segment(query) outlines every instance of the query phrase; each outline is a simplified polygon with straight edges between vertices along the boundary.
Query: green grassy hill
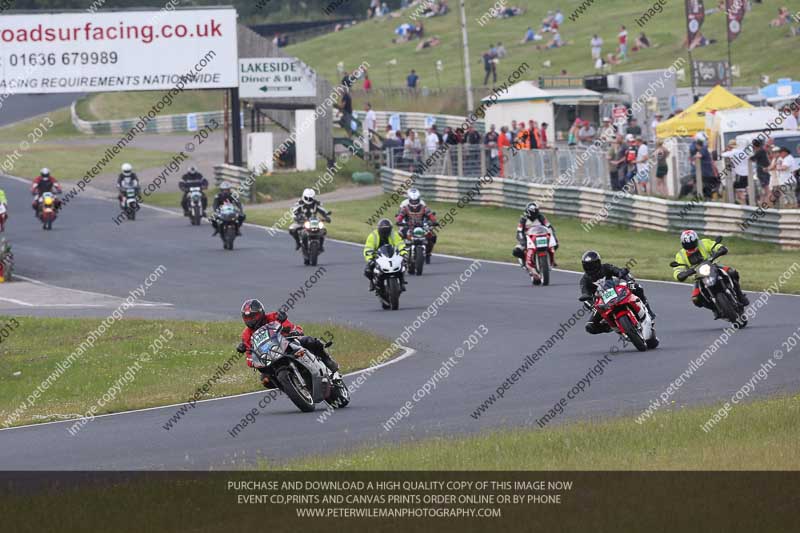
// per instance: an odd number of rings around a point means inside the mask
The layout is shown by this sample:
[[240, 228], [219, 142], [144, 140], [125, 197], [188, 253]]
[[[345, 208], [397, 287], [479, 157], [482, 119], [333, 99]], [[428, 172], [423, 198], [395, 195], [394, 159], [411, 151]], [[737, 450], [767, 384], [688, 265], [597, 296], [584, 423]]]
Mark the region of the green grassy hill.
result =
[[[629, 60], [613, 68], [614, 72], [663, 68], [673, 63], [678, 56], [687, 57], [682, 42], [685, 37], [684, 2], [668, 1], [662, 11], [641, 27], [635, 22], [653, 3], [636, 0], [595, 0], [574, 22], [569, 19], [576, 8], [593, 0], [560, 0], [549, 2], [538, 0], [519, 0], [506, 2], [527, 9], [524, 15], [507, 19], [492, 19], [481, 27], [477, 20], [495, 4], [495, 0], [471, 0], [466, 3], [473, 84], [482, 85], [484, 73], [480, 55], [491, 43], [503, 42], [509, 54], [498, 66], [498, 80], [503, 80], [525, 60], [532, 66], [526, 78], [533, 79], [541, 75], [558, 75], [564, 68], [569, 75], [594, 74], [589, 42], [595, 32], [604, 40], [603, 54], [615, 51], [620, 25], [626, 25], [629, 33]], [[319, 37], [287, 48], [287, 52], [300, 57], [328, 79], [339, 80], [335, 65], [342, 61], [346, 69], [354, 69], [363, 61], [370, 63], [370, 75], [375, 89], [405, 85], [405, 77], [413, 67], [420, 76], [420, 87], [463, 87], [462, 55], [459, 16], [456, 9], [445, 16], [424, 19], [426, 36], [438, 35], [442, 41], [441, 46], [416, 52], [417, 40], [393, 45], [394, 29], [403, 22], [410, 22], [413, 9], [409, 8], [398, 18], [366, 21], [353, 28]], [[738, 85], [759, 85], [760, 75], [767, 74], [773, 81], [780, 77], [800, 77], [800, 66], [792, 60], [800, 42], [800, 37], [789, 37], [789, 27], [769, 28], [769, 21], [775, 18], [778, 8], [791, 3], [784, 0], [765, 0], [745, 16], [743, 32], [732, 46], [733, 63], [741, 68], [741, 77], [735, 80]], [[565, 16], [560, 35], [569, 44], [561, 49], [537, 51], [533, 43], [519, 44], [529, 25], [538, 31], [547, 10], [561, 9]], [[727, 51], [725, 14], [719, 12], [707, 15], [703, 28], [704, 35], [719, 42], [693, 51], [694, 58], [705, 60], [726, 59]], [[655, 47], [630, 53], [634, 39], [643, 30]], [[437, 60], [443, 60], [444, 68], [437, 83], [435, 65]], [[392, 68], [390, 85], [388, 63], [391, 59], [398, 61]], [[713, 0], [706, 1], [707, 8], [715, 7]], [[542, 65], [547, 59], [552, 63], [548, 69]], [[792, 12], [800, 11], [800, 6], [789, 7]], [[552, 35], [544, 33], [546, 41]]]

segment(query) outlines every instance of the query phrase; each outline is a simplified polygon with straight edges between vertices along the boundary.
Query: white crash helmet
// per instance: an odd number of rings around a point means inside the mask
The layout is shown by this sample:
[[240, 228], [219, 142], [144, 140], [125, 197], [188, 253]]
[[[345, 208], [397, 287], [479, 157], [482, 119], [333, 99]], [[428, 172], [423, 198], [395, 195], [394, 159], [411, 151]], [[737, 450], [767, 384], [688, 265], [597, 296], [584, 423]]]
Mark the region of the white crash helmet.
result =
[[312, 204], [315, 200], [315, 196], [316, 194], [314, 190], [315, 189], [307, 188], [303, 191], [301, 200], [304, 204], [308, 205]]
[[697, 233], [693, 230], [688, 230], [682, 231], [681, 238], [681, 244], [684, 249], [688, 251], [696, 249], [698, 245], [699, 239]]
[[50, 169], [45, 167], [40, 170], [40, 175], [43, 177], [49, 177], [50, 175]]
[[706, 134], [703, 131], [697, 132], [694, 137], [694, 141], [701, 141], [704, 145], [708, 143], [708, 139]]
[[124, 163], [121, 167], [122, 174], [126, 176], [130, 175], [132, 173], [133, 169], [132, 165], [128, 163]]
[[421, 194], [417, 188], [410, 188], [407, 193], [407, 197], [409, 205], [416, 206], [420, 204], [421, 200]]

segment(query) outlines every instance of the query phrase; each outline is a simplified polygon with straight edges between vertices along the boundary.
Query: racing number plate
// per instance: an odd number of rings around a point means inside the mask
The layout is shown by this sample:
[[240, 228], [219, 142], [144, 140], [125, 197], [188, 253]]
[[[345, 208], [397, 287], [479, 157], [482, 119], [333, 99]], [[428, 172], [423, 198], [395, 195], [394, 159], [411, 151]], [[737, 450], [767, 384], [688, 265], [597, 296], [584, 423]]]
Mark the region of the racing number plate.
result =
[[546, 237], [536, 237], [536, 241], [535, 242], [537, 247], [547, 247], [549, 243], [549, 239]]
[[604, 303], [607, 303], [617, 297], [617, 293], [615, 288], [609, 288], [604, 291], [601, 295], [601, 297]]

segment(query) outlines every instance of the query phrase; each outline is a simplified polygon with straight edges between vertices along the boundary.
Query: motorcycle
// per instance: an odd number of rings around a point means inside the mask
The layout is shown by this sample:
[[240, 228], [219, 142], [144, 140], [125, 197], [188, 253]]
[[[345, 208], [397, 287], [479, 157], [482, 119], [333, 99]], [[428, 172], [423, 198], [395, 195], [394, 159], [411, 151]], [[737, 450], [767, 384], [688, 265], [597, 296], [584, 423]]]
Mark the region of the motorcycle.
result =
[[[315, 410], [316, 404], [325, 401], [334, 409], [346, 407], [350, 401], [349, 391], [337, 372], [332, 373], [317, 356], [305, 348], [300, 348], [289, 354], [289, 345], [291, 340], [282, 334], [282, 326], [280, 322], [274, 321], [263, 326], [252, 334], [252, 363], [255, 368], [264, 369], [268, 380], [268, 388], [282, 390], [302, 412], [310, 412]], [[332, 345], [332, 340], [324, 344], [326, 348]]]
[[397, 310], [399, 307], [399, 297], [402, 290], [401, 276], [405, 269], [403, 257], [397, 251], [393, 246], [386, 244], [378, 249], [375, 259], [375, 265], [373, 273], [373, 280], [375, 287], [375, 292], [384, 310]]
[[[646, 307], [637, 296], [633, 294], [626, 281], [622, 279], [606, 278], [599, 280], [596, 284], [598, 288], [594, 296], [583, 296], [579, 299], [584, 302], [590, 310], [595, 308], [612, 330], [616, 330], [622, 338], [628, 340], [640, 351], [657, 348], [659, 341], [656, 336], [654, 322]], [[594, 305], [588, 302], [593, 299]]]
[[236, 233], [239, 214], [238, 209], [232, 204], [226, 201], [219, 209], [217, 215], [217, 220], [218, 228], [223, 244], [225, 250], [233, 250]]
[[304, 265], [316, 266], [318, 261], [318, 257], [321, 252], [322, 244], [322, 239], [326, 235], [325, 224], [316, 217], [312, 217], [304, 222], [301, 237], [301, 249], [304, 259]]
[[11, 246], [4, 238], [0, 243], [0, 282], [8, 282], [13, 280], [14, 257], [11, 251]]
[[54, 194], [50, 192], [46, 192], [39, 198], [38, 209], [38, 217], [42, 223], [44, 230], [51, 230], [53, 222], [57, 217], [56, 202], [56, 198]]
[[554, 253], [555, 240], [550, 230], [546, 227], [540, 224], [536, 224], [529, 228], [526, 233], [526, 247], [524, 265], [530, 275], [532, 284], [535, 286], [542, 285], [547, 286], [550, 282], [550, 275], [552, 267], [552, 260]]
[[745, 306], [738, 298], [734, 282], [726, 270], [715, 263], [716, 259], [727, 254], [727, 249], [724, 247], [714, 250], [722, 241], [722, 236], [716, 238], [711, 256], [697, 265], [692, 266], [672, 261], [669, 266], [676, 267], [684, 267], [688, 269], [679, 273], [678, 280], [683, 281], [691, 275], [695, 275], [695, 279], [701, 281], [700, 285], [701, 295], [715, 307], [718, 315], [732, 323], [738, 321], [741, 327], [745, 327], [749, 321], [743, 315]]
[[190, 187], [188, 195], [189, 197], [189, 216], [192, 225], [200, 225], [203, 214], [203, 195], [201, 187], [198, 186], [194, 187]]
[[5, 204], [0, 203], [0, 233], [4, 232], [5, 222], [6, 224], [7, 218], [7, 208]]
[[422, 275], [423, 269], [426, 262], [430, 226], [427, 222], [420, 226], [413, 227], [410, 231], [406, 230], [406, 246], [409, 251], [408, 264], [408, 272], [412, 275]]
[[125, 187], [122, 191], [122, 209], [127, 219], [133, 221], [136, 217], [136, 212], [140, 209], [138, 196], [136, 188], [132, 187]]

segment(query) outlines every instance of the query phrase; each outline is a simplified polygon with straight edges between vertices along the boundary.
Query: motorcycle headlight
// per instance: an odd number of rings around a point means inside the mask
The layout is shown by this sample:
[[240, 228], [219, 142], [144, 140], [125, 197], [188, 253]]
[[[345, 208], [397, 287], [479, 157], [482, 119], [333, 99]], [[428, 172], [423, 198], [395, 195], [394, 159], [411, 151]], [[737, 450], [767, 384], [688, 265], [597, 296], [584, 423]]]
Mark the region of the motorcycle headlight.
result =
[[311, 228], [310, 227], [310, 222], [308, 221], [307, 220], [304, 224], [304, 228], [307, 229]]
[[703, 277], [710, 275], [711, 271], [711, 266], [707, 263], [700, 266], [697, 271], [698, 275], [702, 276]]
[[321, 220], [319, 223], [319, 229], [324, 229], [325, 225]]

